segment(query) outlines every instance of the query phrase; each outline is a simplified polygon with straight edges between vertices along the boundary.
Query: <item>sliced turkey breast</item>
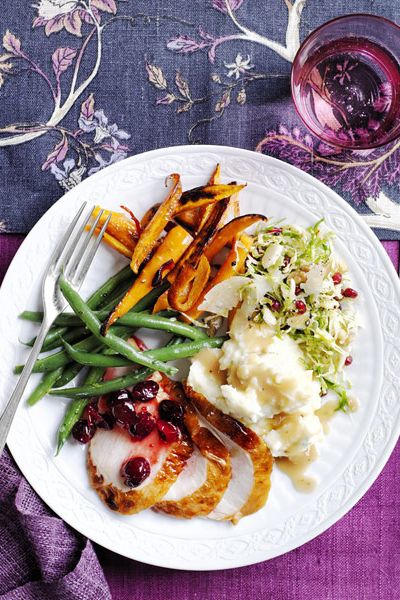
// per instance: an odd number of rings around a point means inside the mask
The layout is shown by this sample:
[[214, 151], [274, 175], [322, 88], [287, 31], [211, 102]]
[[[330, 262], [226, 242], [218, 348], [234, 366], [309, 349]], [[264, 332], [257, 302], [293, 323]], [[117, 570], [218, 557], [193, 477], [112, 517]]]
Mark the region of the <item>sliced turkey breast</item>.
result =
[[[159, 384], [157, 395], [153, 400], [139, 403], [138, 412], [145, 411], [157, 420], [157, 426], [142, 439], [128, 431], [117, 423], [109, 430], [98, 429], [90, 443], [88, 455], [88, 471], [91, 484], [108, 507], [123, 514], [133, 514], [150, 507], [162, 499], [176, 480], [184, 468], [193, 451], [192, 443], [184, 430], [175, 428], [175, 436], [168, 436], [169, 424], [159, 420], [159, 407], [161, 402], [167, 399], [172, 400], [180, 405], [181, 397], [176, 392], [176, 384], [158, 373], [152, 375], [151, 380]], [[167, 428], [165, 437], [162, 424]]]
[[242, 517], [256, 512], [266, 504], [270, 488], [270, 480], [273, 464], [273, 458], [265, 443], [256, 433], [233, 418], [225, 414], [214, 406], [202, 395], [196, 392], [186, 384], [184, 388], [187, 397], [196, 409], [212, 428], [213, 433], [219, 437], [230, 453], [232, 474], [229, 484], [220, 501], [213, 511], [208, 514], [208, 518], [219, 520], [229, 520], [236, 522]]
[[198, 415], [192, 405], [187, 404], [185, 414], [185, 424], [194, 446], [194, 451], [181, 474], [155, 509], [176, 517], [191, 518], [197, 516], [206, 516], [219, 504], [229, 484], [231, 476], [230, 456], [227, 449], [208, 428], [202, 425]]

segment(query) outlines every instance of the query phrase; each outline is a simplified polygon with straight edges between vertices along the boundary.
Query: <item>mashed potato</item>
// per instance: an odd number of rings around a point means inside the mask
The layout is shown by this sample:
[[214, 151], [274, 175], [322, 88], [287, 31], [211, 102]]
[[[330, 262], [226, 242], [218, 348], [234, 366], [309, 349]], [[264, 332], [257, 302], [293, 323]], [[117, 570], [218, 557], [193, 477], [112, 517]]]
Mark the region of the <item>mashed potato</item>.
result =
[[193, 358], [188, 378], [188, 384], [224, 412], [240, 420], [263, 436], [274, 456], [292, 456], [305, 451], [323, 437], [321, 423], [315, 413], [321, 406], [320, 387], [313, 377], [312, 371], [306, 369], [302, 363], [302, 353], [295, 341], [285, 334], [277, 336], [272, 328], [264, 323], [255, 323], [248, 320], [246, 314], [239, 308], [232, 323], [229, 340], [224, 343], [221, 349], [204, 349]]

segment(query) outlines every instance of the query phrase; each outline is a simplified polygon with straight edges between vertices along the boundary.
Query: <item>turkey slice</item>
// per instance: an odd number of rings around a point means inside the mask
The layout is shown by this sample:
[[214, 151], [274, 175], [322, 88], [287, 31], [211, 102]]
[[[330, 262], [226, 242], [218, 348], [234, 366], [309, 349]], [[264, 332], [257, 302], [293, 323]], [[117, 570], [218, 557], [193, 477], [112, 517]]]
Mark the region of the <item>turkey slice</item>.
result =
[[229, 484], [231, 476], [230, 456], [227, 449], [208, 428], [202, 425], [198, 415], [192, 406], [188, 403], [185, 414], [185, 425], [195, 446], [194, 451], [181, 474], [161, 501], [156, 505], [156, 509], [176, 517], [191, 518], [195, 516], [206, 516], [219, 504]]
[[207, 515], [209, 519], [238, 521], [242, 517], [256, 512], [266, 504], [270, 488], [270, 480], [273, 464], [273, 458], [267, 446], [257, 434], [232, 417], [225, 414], [214, 406], [201, 394], [195, 392], [187, 383], [184, 387], [186, 395], [203, 418], [210, 424], [212, 431], [216, 433], [229, 451], [231, 460], [232, 476], [226, 491], [221, 500], [212, 512]]
[[[109, 508], [124, 514], [133, 514], [150, 507], [162, 499], [184, 468], [193, 451], [193, 446], [187, 435], [183, 433], [178, 441], [170, 443], [162, 442], [156, 429], [142, 440], [135, 440], [128, 432], [117, 426], [110, 430], [98, 429], [90, 443], [88, 455], [88, 469], [91, 485]], [[129, 459], [138, 456], [146, 458], [151, 466], [150, 475], [137, 487], [133, 489], [125, 485], [124, 481], [121, 476], [121, 468]], [[176, 384], [158, 373], [154, 373], [151, 378], [159, 383], [160, 387], [156, 398], [150, 402], [144, 403], [147, 410], [156, 416], [158, 415], [158, 404], [164, 399], [168, 398], [180, 402], [176, 392]]]

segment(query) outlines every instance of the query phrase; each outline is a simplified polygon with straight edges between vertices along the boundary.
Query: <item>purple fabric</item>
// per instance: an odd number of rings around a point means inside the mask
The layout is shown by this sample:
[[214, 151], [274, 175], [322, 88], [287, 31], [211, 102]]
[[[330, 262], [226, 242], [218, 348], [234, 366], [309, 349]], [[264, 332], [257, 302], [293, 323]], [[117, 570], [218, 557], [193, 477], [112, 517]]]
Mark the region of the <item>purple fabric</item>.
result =
[[[100, 547], [95, 547], [56, 517], [38, 497], [20, 473], [7, 452], [0, 459], [1, 484], [0, 491], [0, 600], [149, 600], [240, 600], [245, 597], [251, 600], [296, 600], [303, 597], [312, 600], [398, 600], [400, 593], [400, 532], [399, 524], [400, 504], [398, 477], [400, 470], [400, 446], [398, 445], [377, 481], [353, 510], [326, 532], [299, 549], [265, 563], [231, 571], [198, 573], [167, 570], [128, 560]], [[23, 238], [15, 235], [0, 235], [0, 281]], [[397, 270], [399, 266], [399, 242], [382, 242]]]
[[6, 449], [0, 460], [0, 468], [2, 475], [2, 484], [0, 490], [0, 537], [1, 541], [0, 590], [2, 600], [108, 600], [111, 596], [107, 583], [91, 543], [66, 525], [62, 520], [52, 514], [22, 476]]

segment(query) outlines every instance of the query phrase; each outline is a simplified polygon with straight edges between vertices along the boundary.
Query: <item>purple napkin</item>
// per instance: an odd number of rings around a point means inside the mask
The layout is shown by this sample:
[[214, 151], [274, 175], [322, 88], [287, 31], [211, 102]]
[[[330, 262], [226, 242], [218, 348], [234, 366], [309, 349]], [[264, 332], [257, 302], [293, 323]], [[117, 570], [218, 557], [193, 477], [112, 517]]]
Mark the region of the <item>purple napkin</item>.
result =
[[2, 484], [0, 488], [0, 529], [1, 549], [0, 572], [0, 600], [111, 600], [111, 593], [91, 543], [73, 530], [51, 512], [49, 508], [43, 503], [19, 472], [6, 449], [0, 459], [0, 471], [2, 475]]

